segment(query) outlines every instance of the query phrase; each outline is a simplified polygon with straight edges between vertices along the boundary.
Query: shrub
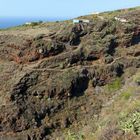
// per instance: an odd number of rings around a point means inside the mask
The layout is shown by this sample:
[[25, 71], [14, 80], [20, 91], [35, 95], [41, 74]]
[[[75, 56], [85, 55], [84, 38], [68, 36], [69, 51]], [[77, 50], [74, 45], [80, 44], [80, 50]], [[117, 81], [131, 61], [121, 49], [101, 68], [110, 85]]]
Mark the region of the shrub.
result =
[[128, 100], [132, 95], [133, 94], [129, 91], [124, 91], [126, 92], [121, 93], [121, 98], [126, 99], [124, 100]]
[[120, 128], [126, 132], [132, 132], [136, 134], [137, 135], [139, 135], [140, 133], [140, 112], [138, 111], [134, 111], [136, 112], [131, 113], [125, 117], [123, 119], [122, 117], [119, 123], [120, 127]]
[[71, 133], [73, 132], [68, 131], [68, 133], [66, 135], [65, 140], [84, 140], [84, 139], [83, 135], [79, 134]]
[[39, 25], [39, 22], [33, 22], [32, 21], [31, 26], [35, 26]]
[[32, 22], [29, 24], [23, 24], [23, 26], [29, 26], [33, 27], [39, 25], [43, 23], [44, 22], [41, 21], [37, 22]]
[[121, 80], [122, 79], [118, 78], [111, 83], [107, 85], [107, 90], [110, 92], [112, 92], [120, 89], [122, 84]]

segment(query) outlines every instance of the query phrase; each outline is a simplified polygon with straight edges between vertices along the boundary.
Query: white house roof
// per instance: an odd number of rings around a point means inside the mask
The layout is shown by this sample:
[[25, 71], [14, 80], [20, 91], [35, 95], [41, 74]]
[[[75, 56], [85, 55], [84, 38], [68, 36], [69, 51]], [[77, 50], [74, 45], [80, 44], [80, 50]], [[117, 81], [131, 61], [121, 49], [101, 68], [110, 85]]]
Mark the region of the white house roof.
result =
[[95, 15], [100, 14], [100, 12], [94, 12], [91, 14]]
[[79, 23], [80, 22], [89, 23], [90, 21], [86, 19], [73, 19], [73, 23]]
[[26, 22], [25, 25], [31, 25], [33, 23], [29, 22]]
[[127, 20], [123, 18], [115, 17], [115, 20], [117, 20], [121, 22], [129, 22]]

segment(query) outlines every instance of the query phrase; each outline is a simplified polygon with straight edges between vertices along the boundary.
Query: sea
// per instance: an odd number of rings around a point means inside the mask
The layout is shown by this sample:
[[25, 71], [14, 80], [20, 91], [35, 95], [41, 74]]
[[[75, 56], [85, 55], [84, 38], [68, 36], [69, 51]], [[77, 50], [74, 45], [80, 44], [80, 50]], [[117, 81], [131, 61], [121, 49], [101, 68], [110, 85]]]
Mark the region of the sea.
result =
[[4, 29], [17, 26], [25, 24], [27, 22], [36, 22], [40, 21], [47, 22], [52, 22], [66, 20], [69, 18], [47, 18], [43, 17], [43, 18], [38, 17], [40, 18], [35, 17], [37, 18], [22, 17], [1, 17], [0, 20], [0, 29]]

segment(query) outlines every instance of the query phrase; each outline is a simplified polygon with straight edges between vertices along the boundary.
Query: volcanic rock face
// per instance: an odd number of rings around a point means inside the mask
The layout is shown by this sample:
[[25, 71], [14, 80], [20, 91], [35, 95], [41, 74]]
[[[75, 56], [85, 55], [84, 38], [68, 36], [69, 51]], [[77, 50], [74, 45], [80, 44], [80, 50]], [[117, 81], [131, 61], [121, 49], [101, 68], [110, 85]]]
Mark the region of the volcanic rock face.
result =
[[[12, 29], [5, 31], [0, 31], [0, 114], [0, 139], [5, 140], [43, 140], [48, 139], [52, 140], [57, 138], [61, 140], [65, 139], [65, 131], [70, 129], [78, 132], [80, 128], [87, 125], [90, 126], [90, 121], [94, 123], [100, 119], [100, 115], [106, 104], [114, 101], [114, 97], [120, 92], [115, 91], [122, 86], [127, 86], [126, 81], [140, 70], [140, 29], [139, 22], [132, 22], [135, 21], [139, 21], [140, 10], [128, 10], [126, 13], [121, 12], [117, 15], [126, 19], [130, 22], [124, 23], [114, 20], [114, 17], [108, 18], [102, 13], [103, 18], [88, 16], [84, 18], [91, 18], [94, 20], [89, 24], [82, 23], [74, 25], [70, 21], [68, 22], [56, 23], [51, 25], [45, 24], [38, 26], [34, 29], [34, 34], [25, 35], [31, 29], [22, 26], [18, 29]], [[116, 87], [111, 86], [107, 92], [105, 88], [117, 79], [121, 79], [116, 82]], [[110, 132], [115, 133], [119, 133], [123, 137], [124, 133], [116, 128]], [[41, 34], [43, 28], [47, 28], [46, 34]], [[137, 87], [139, 87], [139, 79], [137, 79]], [[96, 127], [92, 131], [93, 134], [97, 129]], [[104, 136], [98, 138], [105, 140]], [[24, 28], [25, 28], [25, 31], [20, 31]], [[113, 139], [111, 135], [109, 140]]]

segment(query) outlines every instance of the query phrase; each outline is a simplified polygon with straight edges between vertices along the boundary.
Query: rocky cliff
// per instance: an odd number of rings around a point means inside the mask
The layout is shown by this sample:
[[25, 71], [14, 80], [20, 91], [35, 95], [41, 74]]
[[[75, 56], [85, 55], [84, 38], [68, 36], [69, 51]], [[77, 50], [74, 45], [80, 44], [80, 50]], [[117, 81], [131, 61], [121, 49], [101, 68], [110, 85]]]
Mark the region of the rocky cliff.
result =
[[[34, 26], [30, 25], [17, 27], [0, 31], [0, 139], [5, 140], [68, 140], [72, 139], [77, 140], [110, 140], [139, 139], [140, 129], [139, 123], [140, 111], [140, 100], [139, 102], [140, 84], [140, 11], [138, 7], [133, 9], [122, 10], [111, 12], [106, 12], [95, 15], [91, 15], [79, 18], [89, 19], [90, 23], [85, 23], [73, 24], [72, 21], [67, 21], [52, 23], [43, 23]], [[129, 117], [134, 115], [134, 118]]]

